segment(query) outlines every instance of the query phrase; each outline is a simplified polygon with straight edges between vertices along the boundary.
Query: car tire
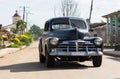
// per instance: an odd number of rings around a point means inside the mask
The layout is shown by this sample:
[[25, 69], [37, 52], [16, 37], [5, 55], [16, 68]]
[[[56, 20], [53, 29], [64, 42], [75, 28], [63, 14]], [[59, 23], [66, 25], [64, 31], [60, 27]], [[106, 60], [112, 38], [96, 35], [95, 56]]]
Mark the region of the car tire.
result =
[[46, 60], [45, 58], [46, 67], [50, 68], [54, 67], [54, 59], [51, 55], [50, 57], [48, 53], [46, 49], [46, 57], [45, 55]]
[[45, 63], [45, 58], [40, 52], [39, 61], [40, 59], [40, 63]]
[[102, 63], [102, 56], [95, 56], [92, 58], [93, 66], [96, 67], [100, 67]]
[[40, 63], [45, 63], [45, 56], [44, 56], [41, 54], [42, 52], [42, 48], [40, 43], [39, 45], [39, 59]]

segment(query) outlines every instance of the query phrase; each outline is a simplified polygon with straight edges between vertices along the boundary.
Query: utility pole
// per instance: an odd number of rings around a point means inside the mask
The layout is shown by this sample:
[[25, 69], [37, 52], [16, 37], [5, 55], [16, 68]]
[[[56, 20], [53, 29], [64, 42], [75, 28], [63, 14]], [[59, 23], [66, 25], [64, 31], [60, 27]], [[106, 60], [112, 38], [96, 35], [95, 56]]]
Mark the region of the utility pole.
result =
[[93, 0], [91, 0], [91, 5], [90, 10], [89, 21], [89, 25], [91, 23], [91, 19], [93, 7]]
[[23, 6], [19, 8], [23, 8], [22, 9], [23, 14], [22, 12], [23, 16], [23, 18], [22, 18], [23, 20], [24, 22], [26, 17], [27, 19], [27, 14], [26, 16], [27, 12], [29, 12], [28, 8], [30, 7]]
[[28, 14], [30, 14], [29, 7], [25, 6], [21, 6], [20, 8], [22, 12], [22, 16], [23, 14], [22, 18], [25, 23], [26, 21], [26, 25], [27, 27], [28, 19]]
[[27, 7], [23, 6], [23, 22], [25, 19], [26, 8]]

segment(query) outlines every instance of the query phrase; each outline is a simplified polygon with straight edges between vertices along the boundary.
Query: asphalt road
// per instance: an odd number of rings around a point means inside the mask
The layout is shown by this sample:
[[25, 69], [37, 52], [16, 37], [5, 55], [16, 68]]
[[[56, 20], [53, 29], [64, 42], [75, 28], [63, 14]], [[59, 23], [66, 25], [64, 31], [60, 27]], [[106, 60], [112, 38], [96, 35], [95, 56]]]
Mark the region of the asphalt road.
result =
[[77, 62], [60, 62], [56, 63], [54, 68], [46, 68], [44, 64], [40, 64], [39, 61], [38, 54], [38, 50], [37, 45], [38, 47], [38, 42], [35, 42], [30, 46], [26, 48], [15, 53], [11, 54], [8, 55], [3, 58], [0, 58], [0, 79], [120, 79], [120, 58], [108, 56], [103, 56], [103, 63], [101, 67], [93, 67], [91, 62], [90, 61], [82, 62], [83, 63]]

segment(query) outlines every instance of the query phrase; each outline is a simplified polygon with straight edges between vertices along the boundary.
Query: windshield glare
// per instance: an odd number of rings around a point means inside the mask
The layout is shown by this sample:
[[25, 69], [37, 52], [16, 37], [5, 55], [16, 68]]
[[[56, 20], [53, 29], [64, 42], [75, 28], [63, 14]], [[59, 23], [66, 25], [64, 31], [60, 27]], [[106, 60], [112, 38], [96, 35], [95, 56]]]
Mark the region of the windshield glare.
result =
[[52, 24], [52, 29], [56, 30], [59, 29], [69, 29], [71, 27], [67, 24], [54, 24], [53, 26]]
[[86, 25], [84, 21], [80, 20], [78, 20], [72, 19], [71, 22], [72, 27], [74, 28], [78, 27], [76, 28], [82, 29], [86, 29]]
[[80, 20], [72, 19], [69, 21], [69, 19], [55, 19], [57, 20], [53, 20], [51, 24], [52, 24], [52, 29], [54, 30], [65, 29], [69, 29], [72, 25], [73, 28], [86, 29], [86, 25], [84, 21]]

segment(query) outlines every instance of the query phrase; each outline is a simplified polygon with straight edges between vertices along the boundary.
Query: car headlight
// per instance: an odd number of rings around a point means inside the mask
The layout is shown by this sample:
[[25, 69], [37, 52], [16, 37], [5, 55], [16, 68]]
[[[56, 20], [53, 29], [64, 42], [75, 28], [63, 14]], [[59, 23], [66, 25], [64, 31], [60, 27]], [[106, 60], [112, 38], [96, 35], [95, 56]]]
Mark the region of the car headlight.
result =
[[59, 40], [60, 39], [55, 37], [51, 39], [50, 42], [52, 45], [57, 45]]
[[101, 45], [103, 41], [102, 38], [96, 38], [94, 41], [95, 45], [99, 46], [100, 45]]

